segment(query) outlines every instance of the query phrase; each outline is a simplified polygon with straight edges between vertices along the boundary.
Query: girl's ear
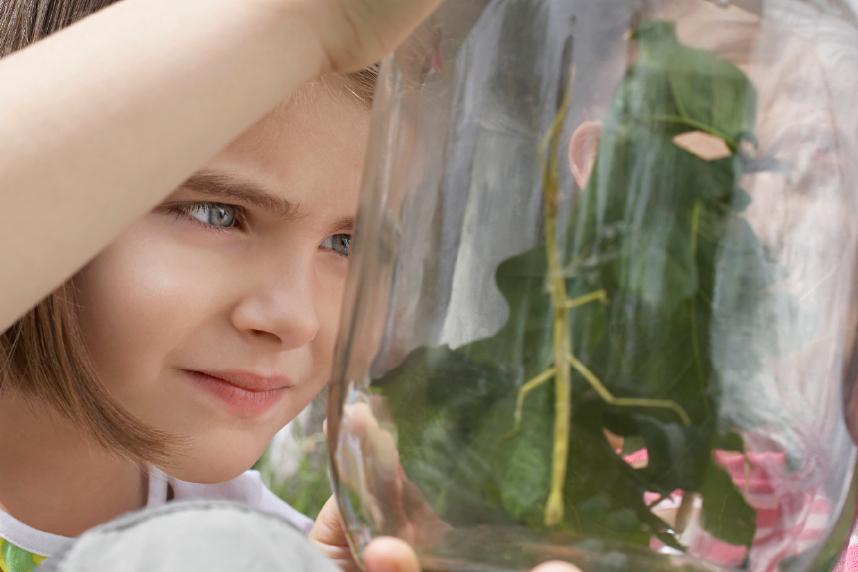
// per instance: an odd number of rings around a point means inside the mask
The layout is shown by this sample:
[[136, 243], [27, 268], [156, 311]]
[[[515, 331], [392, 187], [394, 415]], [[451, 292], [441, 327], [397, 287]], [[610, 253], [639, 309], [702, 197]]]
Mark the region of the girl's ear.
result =
[[588, 121], [583, 123], [574, 131], [569, 144], [569, 163], [572, 174], [579, 188], [585, 188], [591, 174], [596, 156], [601, 132], [601, 122]]

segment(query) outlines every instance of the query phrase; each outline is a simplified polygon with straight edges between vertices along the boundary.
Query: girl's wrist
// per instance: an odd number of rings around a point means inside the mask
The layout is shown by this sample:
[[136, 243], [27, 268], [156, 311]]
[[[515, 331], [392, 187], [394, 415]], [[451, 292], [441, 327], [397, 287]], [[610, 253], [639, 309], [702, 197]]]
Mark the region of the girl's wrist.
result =
[[314, 37], [322, 58], [321, 72], [330, 71], [342, 73], [353, 72], [379, 61], [397, 46], [430, 13], [440, 4], [443, 0], [279, 0], [280, 6], [297, 22], [306, 22], [306, 30]]
[[314, 0], [254, 0], [253, 4], [259, 8], [261, 21], [276, 26], [281, 36], [289, 57], [301, 61], [306, 69], [304, 81], [308, 81], [330, 71], [335, 71], [335, 67], [325, 48], [319, 26], [324, 24], [324, 19], [319, 16], [319, 4], [326, 4], [326, 1]]

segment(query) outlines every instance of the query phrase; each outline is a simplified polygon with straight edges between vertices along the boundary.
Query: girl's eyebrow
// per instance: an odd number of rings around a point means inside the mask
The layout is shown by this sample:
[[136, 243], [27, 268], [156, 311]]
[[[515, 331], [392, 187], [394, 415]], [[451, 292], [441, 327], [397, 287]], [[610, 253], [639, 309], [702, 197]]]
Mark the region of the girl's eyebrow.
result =
[[232, 175], [220, 172], [208, 170], [202, 170], [193, 175], [180, 186], [183, 188], [216, 197], [232, 199], [270, 211], [281, 217], [293, 217], [298, 215], [299, 206], [287, 200], [268, 193], [263, 187], [252, 181], [236, 177]]

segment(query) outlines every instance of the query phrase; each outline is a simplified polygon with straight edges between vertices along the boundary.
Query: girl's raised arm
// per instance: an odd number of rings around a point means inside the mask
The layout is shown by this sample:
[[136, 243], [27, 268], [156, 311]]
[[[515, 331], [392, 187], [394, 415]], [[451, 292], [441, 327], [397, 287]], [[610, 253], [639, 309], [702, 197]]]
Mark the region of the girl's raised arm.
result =
[[0, 195], [5, 215], [0, 226], [0, 332], [5, 329], [90, 259], [136, 217], [146, 213], [203, 163], [302, 84], [326, 70], [351, 71], [374, 61], [393, 46], [441, 0], [124, 0], [40, 42], [0, 61]]

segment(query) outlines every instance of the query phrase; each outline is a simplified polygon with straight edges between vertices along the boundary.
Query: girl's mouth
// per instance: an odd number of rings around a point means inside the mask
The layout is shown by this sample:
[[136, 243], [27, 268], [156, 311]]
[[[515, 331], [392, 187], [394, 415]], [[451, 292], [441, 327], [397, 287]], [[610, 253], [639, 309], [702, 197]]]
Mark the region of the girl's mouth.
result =
[[272, 408], [294, 384], [291, 379], [283, 376], [265, 376], [243, 371], [208, 371], [184, 370], [193, 383], [226, 405], [233, 414], [244, 417], [255, 417], [263, 414]]

